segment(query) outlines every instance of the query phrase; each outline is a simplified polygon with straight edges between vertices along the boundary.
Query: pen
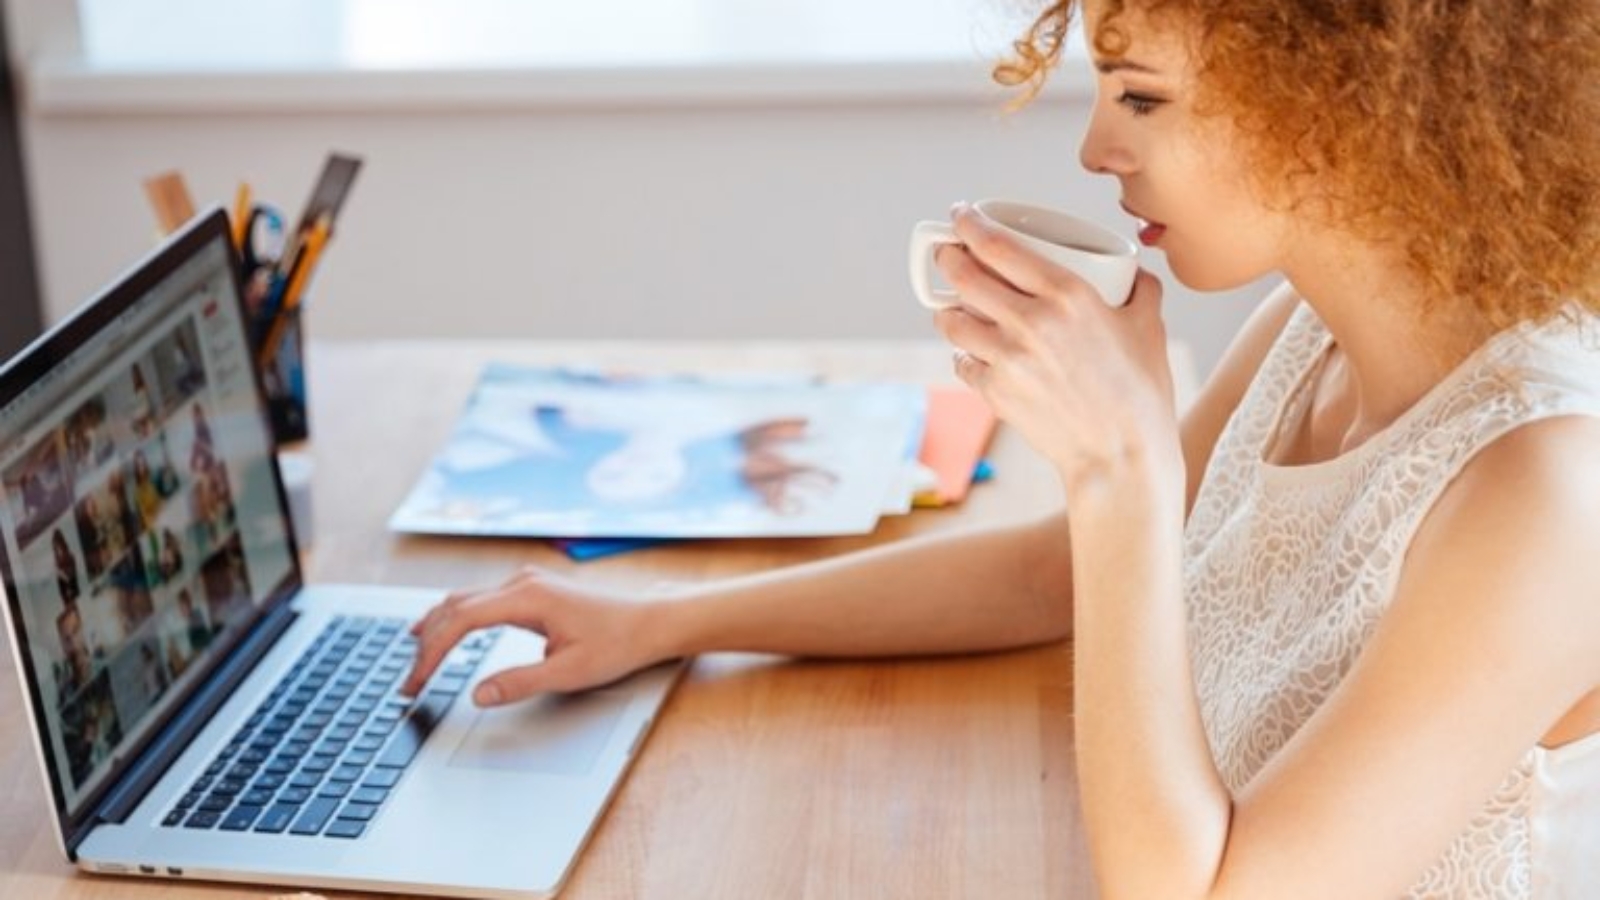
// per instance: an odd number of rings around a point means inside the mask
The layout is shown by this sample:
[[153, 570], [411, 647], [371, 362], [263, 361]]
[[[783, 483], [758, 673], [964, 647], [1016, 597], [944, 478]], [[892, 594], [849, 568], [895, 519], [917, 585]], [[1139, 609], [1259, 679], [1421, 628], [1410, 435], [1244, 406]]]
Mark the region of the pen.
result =
[[244, 247], [251, 217], [252, 190], [248, 182], [241, 181], [237, 187], [233, 209], [232, 228], [232, 238], [236, 251]]
[[317, 263], [330, 234], [330, 221], [325, 215], [317, 219], [303, 243], [298, 248], [290, 265], [287, 281], [267, 332], [258, 352], [258, 364], [264, 369], [270, 366], [288, 323], [289, 318], [299, 306], [305, 285]]

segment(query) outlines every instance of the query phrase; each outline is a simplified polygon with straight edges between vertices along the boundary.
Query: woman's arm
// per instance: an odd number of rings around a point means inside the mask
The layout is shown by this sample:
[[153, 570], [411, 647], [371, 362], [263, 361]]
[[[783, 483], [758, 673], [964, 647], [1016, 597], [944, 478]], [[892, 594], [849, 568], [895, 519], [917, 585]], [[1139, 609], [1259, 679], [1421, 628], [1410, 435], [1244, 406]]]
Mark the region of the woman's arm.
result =
[[1028, 524], [926, 538], [697, 588], [681, 600], [660, 604], [651, 610], [669, 657], [729, 649], [797, 655], [839, 657], [951, 653], [1011, 648], [1066, 638], [1071, 624], [1069, 540], [1065, 515], [1059, 513]]
[[531, 567], [495, 589], [454, 593], [412, 628], [419, 640], [416, 666], [401, 690], [415, 694], [455, 643], [473, 630], [508, 623], [546, 635], [546, 655], [542, 662], [498, 673], [481, 684], [475, 697], [482, 705], [509, 702], [544, 691], [581, 689], [610, 681], [657, 662], [714, 649], [822, 656], [864, 656], [944, 653], [1017, 647], [1065, 638], [1070, 632], [1070, 567], [1065, 519], [1058, 514], [1031, 523], [913, 540], [814, 563], [680, 589], [645, 602], [589, 586], [580, 580]]

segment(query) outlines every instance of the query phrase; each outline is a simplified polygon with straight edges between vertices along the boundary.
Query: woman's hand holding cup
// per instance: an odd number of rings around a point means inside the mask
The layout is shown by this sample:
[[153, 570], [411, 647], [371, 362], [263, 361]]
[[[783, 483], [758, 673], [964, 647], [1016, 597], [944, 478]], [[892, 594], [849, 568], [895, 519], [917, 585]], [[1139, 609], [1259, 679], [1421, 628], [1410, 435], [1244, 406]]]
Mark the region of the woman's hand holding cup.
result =
[[[936, 310], [935, 324], [955, 349], [956, 375], [982, 395], [994, 411], [1057, 468], [1069, 490], [1088, 473], [1112, 470], [1129, 451], [1154, 453], [1165, 470], [1177, 445], [1177, 429], [1160, 307], [1160, 282], [1138, 270], [1136, 247], [1128, 240], [1082, 220], [1023, 204], [988, 201], [956, 207], [952, 224], [919, 222], [911, 241], [912, 284], [921, 302]], [[932, 269], [936, 267], [952, 288], [949, 292], [932, 288]]]
[[[1074, 273], [1096, 291], [1107, 304], [1120, 307], [1127, 301], [1138, 269], [1137, 248], [1132, 241], [1092, 222], [1055, 210], [1014, 201], [984, 200], [969, 207], [992, 227], [1047, 260]], [[936, 310], [960, 304], [956, 292], [933, 286], [934, 257], [941, 246], [962, 243], [950, 222], [920, 221], [913, 230], [910, 246], [910, 275], [914, 293], [923, 305]]]

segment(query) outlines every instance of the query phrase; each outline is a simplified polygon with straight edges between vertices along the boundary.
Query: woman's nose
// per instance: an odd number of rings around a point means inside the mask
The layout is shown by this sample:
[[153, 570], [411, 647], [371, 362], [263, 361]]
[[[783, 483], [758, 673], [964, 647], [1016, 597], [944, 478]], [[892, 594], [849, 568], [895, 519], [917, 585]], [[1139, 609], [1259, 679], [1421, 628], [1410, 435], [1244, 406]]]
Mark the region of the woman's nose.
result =
[[1130, 173], [1134, 167], [1135, 160], [1131, 150], [1118, 140], [1117, 136], [1098, 105], [1092, 114], [1080, 145], [1079, 162], [1085, 170], [1095, 174], [1122, 175]]

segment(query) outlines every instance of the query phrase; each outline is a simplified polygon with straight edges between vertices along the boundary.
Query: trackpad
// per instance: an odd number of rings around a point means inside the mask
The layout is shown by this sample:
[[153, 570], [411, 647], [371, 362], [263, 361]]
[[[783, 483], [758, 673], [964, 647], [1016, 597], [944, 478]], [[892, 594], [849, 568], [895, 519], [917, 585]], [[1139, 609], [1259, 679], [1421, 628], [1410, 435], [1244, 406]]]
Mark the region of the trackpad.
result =
[[529, 701], [508, 706], [479, 710], [467, 736], [458, 746], [449, 763], [450, 767], [561, 775], [581, 775], [588, 772], [609, 741], [630, 700], [629, 693], [600, 691], [568, 695], [545, 695]]

